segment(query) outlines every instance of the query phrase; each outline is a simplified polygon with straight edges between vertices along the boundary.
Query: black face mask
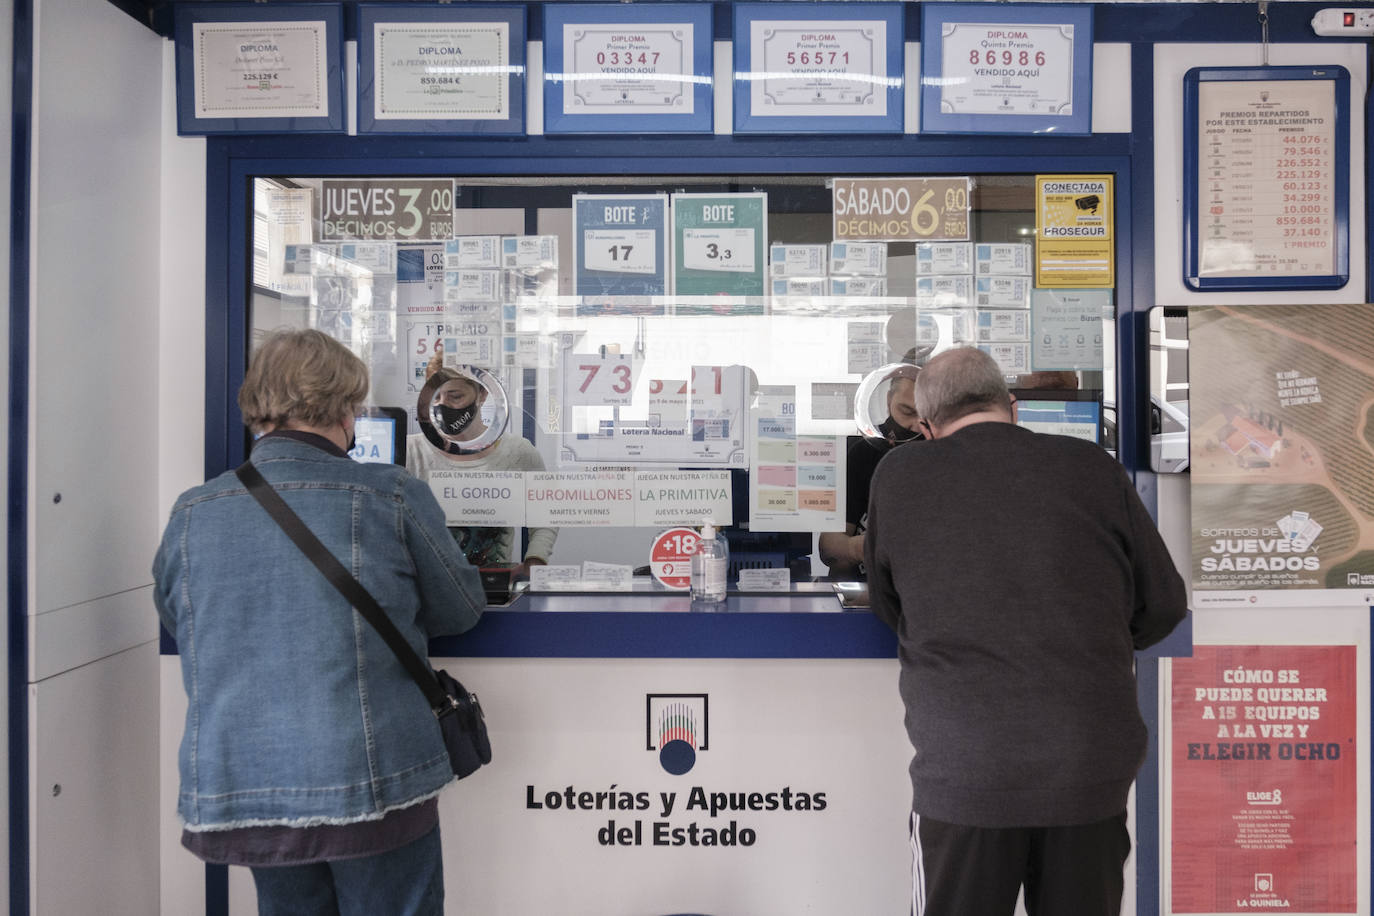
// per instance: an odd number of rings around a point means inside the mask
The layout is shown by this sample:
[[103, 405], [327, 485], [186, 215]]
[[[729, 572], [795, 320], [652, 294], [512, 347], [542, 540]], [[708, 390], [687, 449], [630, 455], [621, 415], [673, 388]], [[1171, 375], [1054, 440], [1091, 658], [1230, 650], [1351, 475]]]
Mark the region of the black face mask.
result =
[[900, 444], [911, 441], [924, 439], [923, 435], [917, 430], [909, 429], [897, 423], [889, 417], [880, 425], [879, 429], [887, 440], [893, 444]]
[[439, 411], [442, 419], [441, 426], [443, 434], [451, 437], [459, 435], [470, 425], [476, 414], [476, 409], [472, 406], [461, 408], [450, 407], [440, 404]]
[[345, 453], [352, 453], [357, 445], [356, 434], [351, 432], [348, 439], [345, 449]]

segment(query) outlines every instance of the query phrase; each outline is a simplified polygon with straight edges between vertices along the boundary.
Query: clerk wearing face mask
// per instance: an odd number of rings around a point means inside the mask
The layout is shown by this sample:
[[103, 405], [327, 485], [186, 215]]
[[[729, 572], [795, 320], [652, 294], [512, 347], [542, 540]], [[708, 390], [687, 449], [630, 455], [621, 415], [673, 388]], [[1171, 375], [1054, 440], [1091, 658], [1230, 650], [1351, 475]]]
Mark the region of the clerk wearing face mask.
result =
[[916, 410], [914, 394], [916, 366], [902, 368], [904, 374], [892, 379], [887, 394], [888, 417], [877, 428], [882, 435], [881, 439], [865, 438], [853, 444], [846, 454], [846, 523], [844, 532], [827, 532], [820, 535], [818, 545], [821, 558], [834, 577], [863, 578], [864, 572], [862, 568], [870, 482], [880, 460], [896, 445], [924, 438], [918, 430], [920, 418]]
[[[432, 470], [502, 471], [506, 470], [543, 471], [542, 457], [529, 441], [518, 435], [506, 434], [484, 447], [476, 443], [489, 431], [480, 414], [488, 392], [477, 381], [452, 369], [432, 364], [427, 371], [426, 391], [433, 390], [434, 412], [424, 420], [433, 420], [443, 448], [421, 433], [407, 438], [406, 468], [420, 480], [427, 480]], [[515, 532], [514, 528], [464, 526], [449, 528], [470, 562], [480, 568], [512, 565], [515, 551]], [[556, 528], [529, 528], [529, 547], [514, 572], [516, 578], [528, 576], [529, 566], [547, 564], [557, 535]]]

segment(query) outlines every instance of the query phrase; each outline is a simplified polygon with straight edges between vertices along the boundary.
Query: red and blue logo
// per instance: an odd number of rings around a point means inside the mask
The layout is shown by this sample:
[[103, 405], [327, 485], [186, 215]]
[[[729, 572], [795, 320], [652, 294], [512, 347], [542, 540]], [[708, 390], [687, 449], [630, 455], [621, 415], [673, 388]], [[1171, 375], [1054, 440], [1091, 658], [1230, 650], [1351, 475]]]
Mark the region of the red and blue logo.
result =
[[709, 713], [708, 694], [646, 694], [646, 750], [658, 752], [660, 764], [665, 771], [673, 775], [683, 775], [694, 767], [698, 753], [709, 750]]

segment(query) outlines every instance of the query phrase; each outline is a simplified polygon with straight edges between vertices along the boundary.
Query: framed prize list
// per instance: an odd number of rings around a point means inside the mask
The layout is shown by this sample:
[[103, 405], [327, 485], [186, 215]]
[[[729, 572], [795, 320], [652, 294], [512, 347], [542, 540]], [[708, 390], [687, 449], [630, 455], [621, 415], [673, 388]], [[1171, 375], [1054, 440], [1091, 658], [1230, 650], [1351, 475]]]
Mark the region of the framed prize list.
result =
[[921, 124], [922, 133], [989, 134], [1091, 135], [1093, 5], [1092, 4], [922, 3]]
[[1195, 291], [1331, 289], [1343, 287], [1349, 279], [1350, 76], [1343, 67], [1193, 68], [1184, 77], [1184, 282]]
[[646, 5], [578, 3], [549, 5], [544, 8], [544, 131], [549, 134], [602, 133], [712, 133], [713, 124], [712, 6], [700, 4], [669, 3]]
[[175, 11], [176, 85], [178, 133], [183, 136], [246, 133], [342, 132], [344, 128], [343, 51], [343, 16], [341, 4], [280, 4], [194, 3], [179, 5]]
[[769, 3], [740, 3], [734, 7], [734, 132], [739, 133], [901, 133], [903, 129], [903, 92], [905, 81], [903, 54], [904, 7], [902, 3]]

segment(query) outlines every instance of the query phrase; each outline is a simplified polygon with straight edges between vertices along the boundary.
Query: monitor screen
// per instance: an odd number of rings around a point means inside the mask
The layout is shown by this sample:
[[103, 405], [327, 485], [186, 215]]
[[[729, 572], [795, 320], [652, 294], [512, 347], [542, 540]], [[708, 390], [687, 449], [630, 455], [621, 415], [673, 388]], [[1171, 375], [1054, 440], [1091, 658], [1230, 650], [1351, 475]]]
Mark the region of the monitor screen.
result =
[[361, 463], [387, 463], [404, 465], [405, 414], [400, 408], [368, 408], [364, 414], [355, 418], [355, 445], [349, 454], [352, 459]]
[[1100, 404], [1096, 401], [1049, 399], [1017, 399], [1017, 424], [1032, 431], [1070, 436], [1098, 443], [1100, 439]]

